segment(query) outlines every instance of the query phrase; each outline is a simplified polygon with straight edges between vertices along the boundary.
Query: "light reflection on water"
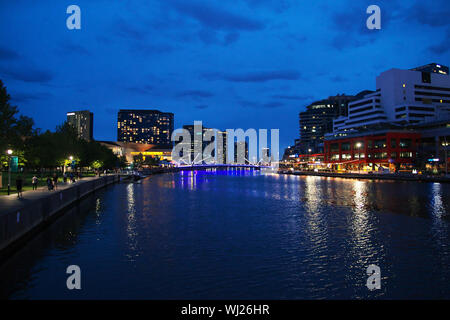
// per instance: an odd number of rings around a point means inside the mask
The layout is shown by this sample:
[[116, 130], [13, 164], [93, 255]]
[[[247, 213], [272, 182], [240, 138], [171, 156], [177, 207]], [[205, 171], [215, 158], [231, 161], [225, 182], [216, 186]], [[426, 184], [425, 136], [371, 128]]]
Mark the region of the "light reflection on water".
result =
[[[84, 200], [0, 267], [0, 295], [15, 298], [149, 298], [153, 299], [224, 298], [246, 299], [359, 298], [450, 298], [450, 239], [449, 226], [450, 186], [445, 184], [414, 183], [277, 175], [264, 175], [252, 170], [212, 171], [188, 171], [151, 177], [140, 183], [118, 184]], [[65, 290], [65, 268], [70, 264], [79, 264], [85, 274], [83, 289], [80, 293]], [[382, 274], [382, 289], [374, 293], [366, 289], [366, 269], [369, 264], [379, 264]]]

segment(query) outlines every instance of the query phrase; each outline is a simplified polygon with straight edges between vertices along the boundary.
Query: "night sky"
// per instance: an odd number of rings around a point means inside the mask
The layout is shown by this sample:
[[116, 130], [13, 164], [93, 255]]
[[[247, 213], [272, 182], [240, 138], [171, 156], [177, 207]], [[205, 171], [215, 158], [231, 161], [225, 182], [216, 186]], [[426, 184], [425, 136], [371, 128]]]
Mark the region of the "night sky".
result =
[[[205, 126], [221, 129], [234, 128], [279, 128], [281, 148], [290, 145], [298, 136], [298, 113], [313, 101], [340, 93], [354, 94], [365, 89], [375, 89], [375, 78], [380, 72], [394, 67], [409, 68], [433, 62], [450, 65], [450, 1], [337, 1], [241, 0], [231, 1], [163, 0], [122, 1], [116, 0], [27, 1], [21, 0], [0, 0], [0, 76], [21, 112], [34, 118], [37, 127], [52, 130], [64, 121], [68, 111], [88, 109], [94, 112], [94, 137], [98, 140], [116, 140], [117, 111], [122, 108], [157, 109], [175, 114], [175, 128], [201, 119]], [[366, 29], [366, 8], [372, 4], [380, 5], [382, 13], [382, 30]], [[72, 3], [81, 7], [82, 30], [68, 30], [66, 26], [66, 8]]]

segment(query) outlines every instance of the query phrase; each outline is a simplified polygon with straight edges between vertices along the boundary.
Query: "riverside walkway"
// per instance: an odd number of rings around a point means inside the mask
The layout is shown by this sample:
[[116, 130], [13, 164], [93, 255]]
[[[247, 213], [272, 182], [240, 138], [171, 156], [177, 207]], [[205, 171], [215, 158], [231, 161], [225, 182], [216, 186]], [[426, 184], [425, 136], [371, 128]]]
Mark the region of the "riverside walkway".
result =
[[12, 248], [27, 236], [50, 221], [66, 208], [82, 198], [106, 186], [121, 181], [120, 175], [105, 175], [98, 177], [87, 177], [74, 183], [64, 183], [58, 184], [57, 190], [50, 191], [45, 187], [41, 187], [36, 190], [25, 191], [22, 198], [17, 198], [17, 193], [6, 196], [0, 196], [0, 258], [7, 251]]
[[[0, 196], [0, 215], [4, 214], [11, 211], [16, 211], [25, 206], [33, 202], [51, 195], [76, 186], [82, 183], [98, 179], [98, 177], [88, 177], [77, 181], [74, 183], [66, 182], [68, 183], [59, 183], [56, 190], [49, 191], [47, 186], [42, 186], [35, 190], [30, 190], [22, 192], [22, 198], [18, 198], [17, 193], [18, 192], [14, 192], [9, 195]], [[41, 184], [46, 182], [42, 181]]]

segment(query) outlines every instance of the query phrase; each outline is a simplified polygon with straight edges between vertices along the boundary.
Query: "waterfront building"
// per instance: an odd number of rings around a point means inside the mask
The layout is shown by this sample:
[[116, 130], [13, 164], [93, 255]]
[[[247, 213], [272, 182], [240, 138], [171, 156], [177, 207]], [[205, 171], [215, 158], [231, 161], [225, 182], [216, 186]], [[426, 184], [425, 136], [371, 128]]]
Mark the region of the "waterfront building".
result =
[[174, 114], [157, 110], [123, 110], [118, 111], [118, 129], [117, 138], [119, 142], [139, 143], [144, 144], [157, 145], [163, 148], [172, 146], [171, 136], [174, 129]]
[[82, 111], [75, 111], [67, 113], [67, 122], [76, 129], [79, 138], [89, 141], [93, 140], [93, 117], [94, 119], [93, 113], [87, 110]]
[[448, 73], [448, 67], [433, 63], [428, 65], [408, 70], [390, 69], [380, 74], [376, 79], [376, 91], [365, 95], [360, 99], [350, 102], [348, 106], [348, 115], [339, 117], [333, 122], [333, 133], [340, 133], [371, 128], [381, 128], [388, 124], [403, 127], [437, 120], [450, 118], [450, 77]]
[[141, 155], [144, 157], [143, 160], [147, 157], [152, 157], [160, 159], [158, 160], [172, 161], [172, 147], [162, 147], [158, 145], [154, 145], [138, 143], [123, 142], [105, 141], [99, 141], [99, 143], [109, 148], [116, 156], [120, 157], [125, 156], [128, 163], [133, 163], [134, 156]]
[[349, 103], [357, 99], [369, 91], [365, 91], [355, 96], [342, 94], [342, 95], [331, 96], [326, 99], [314, 102], [306, 107], [306, 111], [299, 113], [300, 138], [299, 153], [315, 153], [323, 151], [323, 142], [325, 134], [333, 131], [333, 120], [341, 116], [347, 116], [348, 108]]
[[438, 172], [444, 172], [448, 173], [448, 165], [450, 162], [450, 119], [443, 119], [431, 122], [426, 122], [414, 125], [414, 130], [420, 133], [421, 137], [417, 155], [417, 165], [422, 168], [426, 168], [430, 171], [437, 173]]
[[418, 148], [420, 141], [420, 133], [414, 131], [404, 130], [374, 130], [376, 131], [358, 132], [349, 134], [344, 137], [336, 136], [327, 138], [325, 142], [324, 162], [328, 164], [329, 168], [335, 171], [383, 171], [396, 172], [404, 170], [411, 171], [416, 167], [416, 161]]

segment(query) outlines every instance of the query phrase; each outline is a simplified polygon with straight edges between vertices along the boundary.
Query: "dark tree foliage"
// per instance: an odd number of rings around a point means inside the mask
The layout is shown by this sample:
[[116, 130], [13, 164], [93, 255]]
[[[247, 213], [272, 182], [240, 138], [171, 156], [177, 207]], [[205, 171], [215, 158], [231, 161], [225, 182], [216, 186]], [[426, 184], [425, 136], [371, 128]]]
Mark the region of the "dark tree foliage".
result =
[[0, 79], [0, 152], [2, 163], [5, 161], [6, 150], [10, 148], [15, 150], [18, 155], [24, 151], [24, 141], [35, 134], [33, 127], [34, 123], [31, 118], [23, 116], [18, 116], [18, 107], [10, 105], [10, 96], [7, 92], [6, 88]]
[[17, 117], [18, 111], [18, 107], [9, 105], [10, 97], [0, 79], [0, 163], [7, 165], [6, 149], [10, 148], [14, 150], [14, 155], [19, 156], [19, 164], [30, 169], [36, 169], [47, 168], [52, 169], [70, 164], [69, 158], [72, 157], [76, 162], [77, 167], [94, 167], [97, 169], [109, 169], [121, 167], [123, 164], [123, 159], [119, 159], [111, 150], [97, 142], [93, 141], [86, 141], [79, 138], [75, 129], [70, 125], [67, 122], [56, 128], [55, 132], [47, 131], [42, 133], [38, 130], [33, 129], [34, 121], [30, 118], [22, 116]]

